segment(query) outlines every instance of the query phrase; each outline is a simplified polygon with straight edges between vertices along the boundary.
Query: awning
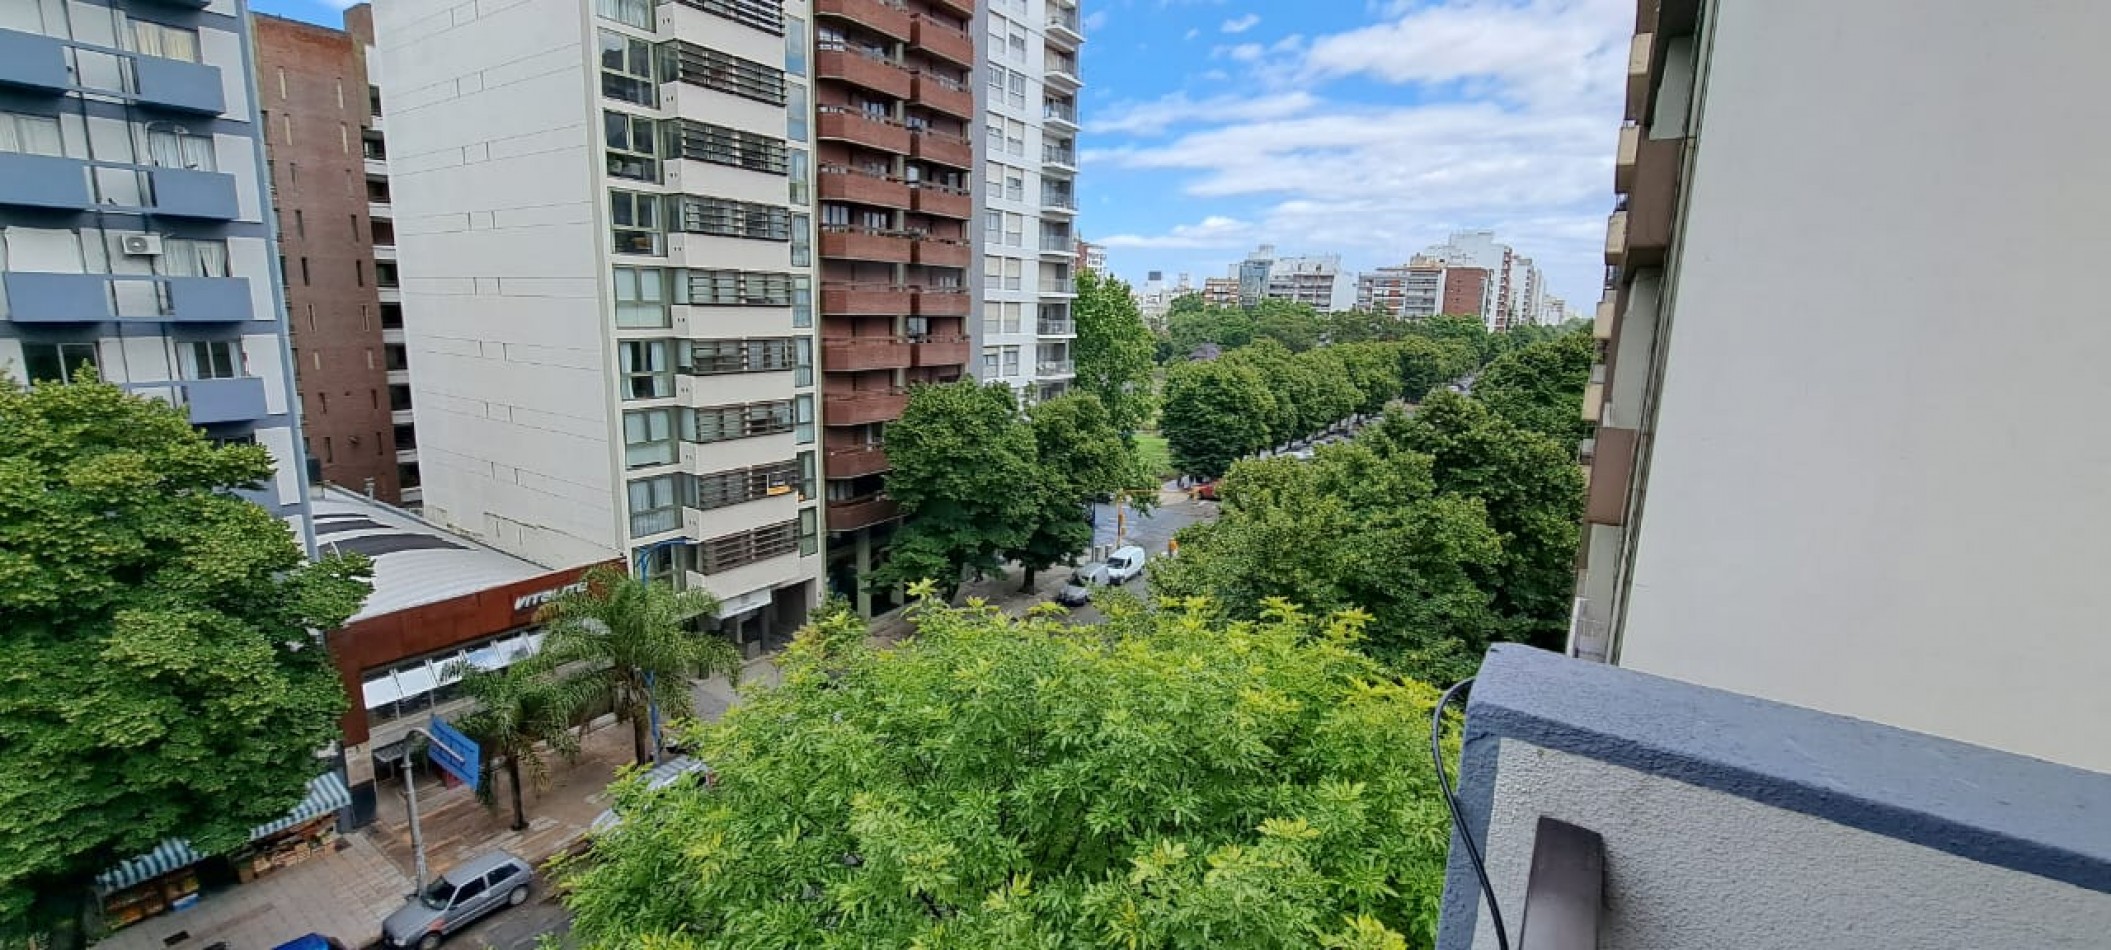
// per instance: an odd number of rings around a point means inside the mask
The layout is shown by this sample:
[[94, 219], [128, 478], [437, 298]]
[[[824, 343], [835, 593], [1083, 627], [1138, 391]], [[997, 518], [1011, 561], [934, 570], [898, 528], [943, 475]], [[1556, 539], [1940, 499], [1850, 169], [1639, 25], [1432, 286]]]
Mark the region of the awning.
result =
[[[183, 839], [172, 838], [163, 841], [151, 851], [122, 863], [98, 876], [96, 880], [97, 888], [105, 893], [120, 890], [202, 861], [207, 856], [199, 854]], [[253, 828], [250, 839], [254, 841], [339, 810], [351, 804], [349, 792], [341, 777], [333, 770], [308, 781], [308, 795], [282, 819]]]

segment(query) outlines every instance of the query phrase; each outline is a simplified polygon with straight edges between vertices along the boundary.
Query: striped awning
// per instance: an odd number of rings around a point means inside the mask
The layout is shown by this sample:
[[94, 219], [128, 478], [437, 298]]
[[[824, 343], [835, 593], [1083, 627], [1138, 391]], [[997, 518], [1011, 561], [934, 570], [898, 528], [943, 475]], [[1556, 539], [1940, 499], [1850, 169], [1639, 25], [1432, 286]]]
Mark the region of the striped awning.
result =
[[[97, 888], [104, 893], [120, 890], [202, 861], [206, 856], [198, 853], [183, 839], [172, 838], [163, 841], [149, 852], [124, 862], [99, 875], [96, 880]], [[351, 804], [349, 792], [341, 777], [334, 771], [317, 776], [308, 783], [308, 794], [292, 811], [282, 818], [252, 829], [250, 840], [254, 841], [334, 812]]]

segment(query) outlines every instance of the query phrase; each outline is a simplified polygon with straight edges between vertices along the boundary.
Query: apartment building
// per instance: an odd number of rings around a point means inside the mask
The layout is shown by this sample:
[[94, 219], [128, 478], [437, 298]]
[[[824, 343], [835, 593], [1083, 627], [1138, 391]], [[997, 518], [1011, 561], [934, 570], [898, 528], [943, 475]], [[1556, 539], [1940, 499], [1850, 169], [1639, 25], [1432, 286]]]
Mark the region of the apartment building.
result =
[[1102, 277], [1109, 276], [1107, 255], [1105, 246], [1080, 239], [1078, 243], [1077, 265], [1081, 269]]
[[620, 557], [639, 575], [714, 594], [721, 628], [752, 652], [794, 630], [818, 598], [823, 526], [814, 303], [815, 134], [846, 118], [840, 110], [815, 118], [815, 24], [804, 0], [533, 0], [501, 6], [438, 7], [415, 0], [382, 0], [373, 8], [380, 71], [387, 79], [387, 168], [416, 420], [425, 516], [504, 552], [555, 569]]
[[240, 2], [76, 2], [0, 3], [0, 308], [0, 371], [21, 382], [62, 379], [87, 364], [106, 380], [177, 404], [212, 438], [261, 443], [277, 466], [272, 482], [244, 494], [281, 517], [313, 547], [306, 506], [307, 474], [288, 348], [245, 6]]
[[1224, 278], [1205, 278], [1200, 292], [1204, 303], [1216, 306], [1242, 306], [1241, 281], [1237, 276]]
[[897, 505], [883, 494], [885, 425], [902, 414], [911, 383], [953, 381], [966, 375], [970, 343], [973, 196], [975, 97], [971, 84], [976, 57], [972, 0], [915, 0], [903, 6], [871, 0], [820, 0], [814, 6], [814, 92], [820, 195], [821, 346], [829, 585], [871, 614], [894, 606], [891, 593], [870, 590], [866, 577], [885, 562], [885, 547], [900, 517]]
[[[392, 233], [378, 130], [372, 129], [374, 84], [366, 66], [371, 34], [369, 9], [363, 5], [346, 11], [348, 28], [356, 19], [364, 34], [261, 14], [253, 19], [256, 71], [278, 227], [278, 251], [285, 264], [285, 295], [291, 341], [302, 361], [294, 367], [306, 438], [324, 481], [394, 504], [419, 501], [413, 451], [409, 425], [394, 422], [407, 385], [398, 301], [384, 309], [382, 294], [397, 294]], [[378, 184], [380, 201], [369, 194]], [[393, 316], [396, 330], [384, 329]]]
[[[2099, 111], [2111, 6], [2077, 3], [1990, 6], [1905, 0], [1653, 0], [1638, 5], [1605, 252], [1610, 278], [1594, 327], [1604, 352], [1581, 411], [1598, 425], [1584, 452], [1592, 470], [1571, 652], [1648, 672], [2092, 769], [2111, 772], [2111, 694], [2101, 683], [2111, 652], [2100, 626], [2111, 606], [2101, 417], [2111, 386], [2095, 357], [2111, 344], [2096, 287], [2069, 279], [2100, 264], [2107, 202], [2100, 157], [2111, 145], [2111, 126], [2073, 119]], [[1779, 275], [1800, 275], [1785, 297]]]
[[1081, 247], [1076, 232], [1076, 99], [1081, 86], [1077, 50], [1083, 39], [1075, 5], [1067, 0], [992, 0], [984, 5], [981, 54], [986, 77], [981, 100], [984, 187], [976, 194], [983, 225], [982, 266], [977, 292], [983, 314], [976, 334], [981, 363], [974, 369], [978, 378], [1010, 384], [1028, 402], [1061, 394], [1075, 378], [1071, 347], [1076, 331], [1070, 314]]
[[1152, 328], [1163, 330], [1166, 316], [1173, 300], [1196, 292], [1187, 273], [1178, 274], [1175, 282], [1167, 285], [1162, 271], [1149, 271], [1144, 282], [1131, 291], [1141, 315]]

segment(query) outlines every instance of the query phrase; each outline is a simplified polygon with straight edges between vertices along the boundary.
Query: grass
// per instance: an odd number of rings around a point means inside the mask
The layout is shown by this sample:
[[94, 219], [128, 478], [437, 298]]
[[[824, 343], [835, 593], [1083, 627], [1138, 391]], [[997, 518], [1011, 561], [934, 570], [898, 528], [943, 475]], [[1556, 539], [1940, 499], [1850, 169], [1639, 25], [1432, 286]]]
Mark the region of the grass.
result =
[[1167, 440], [1162, 436], [1152, 433], [1138, 433], [1135, 437], [1138, 452], [1146, 470], [1151, 472], [1161, 480], [1173, 477]]

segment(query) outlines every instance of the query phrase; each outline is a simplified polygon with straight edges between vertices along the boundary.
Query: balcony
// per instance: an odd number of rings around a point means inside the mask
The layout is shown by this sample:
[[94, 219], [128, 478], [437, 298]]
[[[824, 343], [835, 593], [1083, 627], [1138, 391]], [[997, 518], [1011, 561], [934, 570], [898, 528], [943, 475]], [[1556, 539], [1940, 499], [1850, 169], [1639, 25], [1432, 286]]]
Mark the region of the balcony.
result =
[[813, 9], [816, 15], [840, 17], [854, 22], [866, 29], [899, 41], [912, 42], [914, 36], [912, 24], [913, 15], [901, 5], [883, 0], [815, 0]]
[[0, 205], [35, 208], [82, 210], [95, 206], [89, 191], [85, 162], [75, 159], [28, 154], [0, 153]]
[[1074, 363], [1071, 359], [1060, 359], [1058, 360], [1039, 360], [1036, 365], [1036, 378], [1050, 378], [1075, 376]]
[[963, 220], [972, 219], [972, 197], [965, 191], [927, 182], [919, 182], [912, 186], [912, 210], [925, 215]]
[[908, 154], [911, 148], [911, 136], [909, 130], [889, 119], [869, 114], [862, 111], [831, 106], [817, 108], [816, 139], [842, 141], [864, 147], [896, 154]]
[[894, 99], [907, 99], [912, 90], [912, 74], [901, 66], [857, 48], [818, 46], [815, 54], [814, 67], [816, 78], [842, 81]]
[[[1436, 948], [1454, 950], [1494, 945], [1480, 884], [1460, 836], [1477, 841], [1497, 906], [1519, 948], [1782, 947], [1786, 948], [2089, 946], [2100, 945], [2111, 903], [2111, 838], [2103, 834], [2102, 803], [2111, 802], [2111, 775], [1512, 645], [1500, 645], [1486, 654], [1466, 708], [1458, 772], [1461, 819], [1452, 840]], [[1910, 675], [1888, 689], [1912, 689]]]
[[1038, 336], [1051, 337], [1067, 337], [1075, 335], [1075, 324], [1072, 319], [1037, 319], [1036, 332]]
[[1662, 263], [1671, 240], [1677, 202], [1685, 139], [1644, 139], [1639, 141], [1626, 201], [1627, 227], [1624, 267], [1655, 267]]
[[1076, 292], [1075, 283], [1071, 280], [1063, 279], [1043, 278], [1039, 284], [1039, 292], [1043, 295], [1075, 296]]
[[817, 186], [819, 197], [823, 199], [907, 210], [911, 206], [910, 185], [901, 179], [847, 166], [832, 164], [823, 164], [818, 167]]
[[386, 201], [375, 201], [369, 200], [369, 214], [371, 219], [392, 220], [393, 216], [392, 205]]
[[914, 77], [912, 101], [935, 111], [954, 116], [963, 120], [971, 120], [975, 114], [973, 96], [965, 87], [946, 78], [925, 72], [918, 72]]
[[914, 255], [913, 246], [916, 242], [908, 235], [900, 232], [870, 230], [844, 225], [825, 225], [820, 236], [819, 248], [822, 257], [849, 260], [860, 260], [893, 263], [910, 263]]
[[[96, 91], [133, 99], [142, 105], [217, 116], [226, 109], [220, 70], [215, 66], [139, 54], [104, 52], [98, 47], [84, 47], [78, 55], [122, 58], [128, 66], [110, 88], [96, 87]], [[71, 44], [55, 38], [12, 30], [0, 30], [0, 84], [61, 94], [78, 86], [69, 69], [65, 48]]]
[[397, 247], [392, 244], [373, 244], [374, 258], [379, 261], [396, 261], [398, 257]]
[[827, 522], [829, 530], [833, 532], [853, 531], [886, 522], [901, 516], [898, 503], [880, 494], [875, 494], [851, 500], [833, 501], [828, 504]]
[[921, 316], [965, 316], [970, 313], [972, 302], [965, 290], [960, 288], [923, 288], [914, 299], [914, 314]]
[[905, 389], [882, 389], [840, 394], [833, 393], [824, 395], [822, 422], [824, 426], [852, 426], [891, 421], [899, 418], [906, 408], [907, 396]]
[[1078, 64], [1075, 56], [1060, 55], [1051, 51], [1045, 61], [1045, 70], [1044, 80], [1047, 86], [1053, 90], [1071, 93], [1078, 91], [1084, 84], [1078, 74]]
[[1625, 86], [1625, 119], [1630, 122], [1640, 122], [1647, 114], [1654, 59], [1654, 33], [1637, 33], [1632, 37]]
[[968, 266], [972, 257], [972, 249], [967, 243], [929, 238], [923, 238], [915, 242], [914, 263], [921, 265], [963, 268]]
[[226, 379], [194, 380], [181, 383], [182, 401], [194, 426], [260, 420], [268, 415], [264, 381], [257, 377], [240, 377]]
[[1045, 24], [1045, 36], [1051, 41], [1068, 48], [1074, 49], [1085, 40], [1080, 27], [1078, 12], [1074, 6], [1068, 7], [1050, 3]]
[[1043, 155], [1044, 174], [1049, 171], [1065, 172], [1074, 174], [1077, 166], [1077, 157], [1073, 147], [1044, 144]]
[[824, 282], [821, 295], [822, 313], [826, 315], [866, 315], [889, 316], [905, 315], [911, 312], [912, 300], [911, 291], [908, 287], [884, 283], [846, 283]]
[[387, 160], [370, 156], [363, 159], [363, 166], [365, 174], [371, 178], [386, 178], [388, 174]]
[[912, 157], [964, 170], [973, 170], [974, 163], [972, 146], [966, 138], [928, 129], [918, 129], [912, 137], [910, 152]]
[[1040, 206], [1044, 213], [1074, 215], [1077, 209], [1075, 194], [1067, 188], [1060, 189], [1042, 188]]
[[1624, 265], [1627, 243], [1628, 215], [1627, 210], [1619, 210], [1609, 215], [1605, 244], [1605, 262], [1610, 268]]
[[917, 16], [914, 25], [913, 44], [928, 54], [951, 62], [966, 68], [972, 68], [975, 64], [973, 42], [967, 33], [948, 24], [927, 16]]
[[0, 30], [0, 85], [41, 90], [52, 93], [64, 92], [72, 85], [62, 41], [47, 36], [11, 30]]
[[1044, 100], [1044, 124], [1062, 127], [1057, 130], [1075, 132], [1078, 128], [1076, 120], [1074, 104], [1069, 100]]
[[824, 468], [825, 478], [840, 480], [856, 478], [890, 471], [891, 467], [883, 448], [877, 445], [850, 448], [832, 448], [827, 451]]
[[248, 280], [240, 277], [165, 277], [13, 271], [0, 276], [0, 287], [5, 289], [10, 319], [19, 324], [94, 323], [123, 320], [196, 324], [246, 321], [253, 318]]
[[1040, 246], [1041, 256], [1074, 260], [1077, 255], [1077, 246], [1074, 238], [1067, 235], [1045, 235], [1041, 237]]
[[898, 369], [906, 369], [912, 365], [911, 345], [901, 337], [825, 337], [822, 342], [822, 371], [827, 372], [841, 372]]
[[914, 366], [919, 367], [962, 366], [968, 362], [970, 342], [967, 336], [933, 336], [914, 341]]
[[931, 6], [956, 14], [962, 20], [972, 21], [975, 15], [976, 0], [930, 0]]
[[194, 113], [217, 115], [226, 110], [220, 70], [215, 66], [150, 56], [138, 56], [133, 59], [133, 72], [136, 89], [135, 94], [140, 103]]

